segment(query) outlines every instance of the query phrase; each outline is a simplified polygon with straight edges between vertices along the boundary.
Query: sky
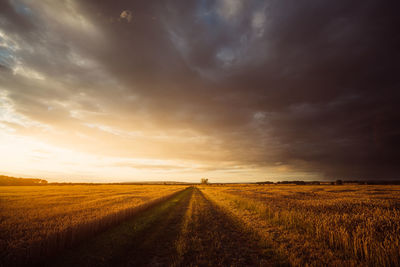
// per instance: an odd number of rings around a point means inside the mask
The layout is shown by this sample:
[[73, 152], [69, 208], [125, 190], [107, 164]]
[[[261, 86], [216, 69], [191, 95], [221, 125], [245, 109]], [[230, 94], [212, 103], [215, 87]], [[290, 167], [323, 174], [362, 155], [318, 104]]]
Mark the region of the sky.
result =
[[157, 0], [148, 1], [50, 0], [0, 0], [0, 174], [45, 178], [50, 181], [85, 182], [107, 182], [167, 180], [197, 182], [203, 176], [214, 182], [249, 182], [271, 180], [400, 179], [400, 66], [399, 1], [359, 0], [352, 1], [290, 0], [205, 0], [191, 1]]

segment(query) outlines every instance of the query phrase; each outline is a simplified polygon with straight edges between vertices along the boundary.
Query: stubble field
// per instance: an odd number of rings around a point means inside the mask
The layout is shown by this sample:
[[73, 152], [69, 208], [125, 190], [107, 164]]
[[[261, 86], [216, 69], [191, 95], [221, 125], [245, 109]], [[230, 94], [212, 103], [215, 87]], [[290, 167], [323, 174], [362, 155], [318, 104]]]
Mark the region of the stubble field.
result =
[[322, 185], [204, 185], [192, 187], [176, 185], [119, 185], [0, 187], [0, 266], [32, 264], [64, 266], [264, 266], [400, 266], [400, 186], [344, 185], [340, 186]]
[[400, 186], [379, 186], [361, 185], [325, 186], [319, 185], [312, 186], [280, 185], [266, 185], [262, 186], [248, 185], [234, 185], [232, 186], [212, 186], [202, 187], [202, 191], [209, 198], [239, 219], [248, 228], [253, 230], [266, 240], [278, 251], [286, 257], [291, 265], [300, 266], [308, 265], [319, 266], [358, 266], [362, 265], [377, 266], [400, 266]]
[[185, 188], [181, 186], [143, 185], [69, 185], [65, 186], [0, 186], [0, 257], [5, 261], [15, 263], [23, 263], [28, 260], [45, 257], [55, 251], [61, 250], [122, 221], [130, 217], [153, 202], [164, 198]]

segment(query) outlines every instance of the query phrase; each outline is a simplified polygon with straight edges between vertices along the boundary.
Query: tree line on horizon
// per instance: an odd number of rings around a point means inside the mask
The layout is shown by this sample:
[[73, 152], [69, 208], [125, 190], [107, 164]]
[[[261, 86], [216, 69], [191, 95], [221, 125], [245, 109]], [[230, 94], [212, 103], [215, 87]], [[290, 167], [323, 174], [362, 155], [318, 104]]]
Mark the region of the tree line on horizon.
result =
[[0, 186], [23, 186], [40, 185], [44, 185], [48, 184], [48, 181], [43, 179], [35, 178], [17, 178], [8, 176], [0, 175]]

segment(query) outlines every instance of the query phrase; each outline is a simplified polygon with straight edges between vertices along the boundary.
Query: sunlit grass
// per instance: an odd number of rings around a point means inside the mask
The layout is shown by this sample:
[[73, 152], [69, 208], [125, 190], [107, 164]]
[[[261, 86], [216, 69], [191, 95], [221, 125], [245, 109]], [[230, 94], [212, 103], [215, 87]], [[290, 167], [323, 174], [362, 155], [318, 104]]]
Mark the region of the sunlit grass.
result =
[[384, 266], [398, 266], [400, 262], [400, 186], [360, 186], [356, 185], [342, 186], [279, 186], [275, 185], [261, 186], [203, 186], [202, 190], [213, 200], [232, 212], [237, 216], [242, 218], [243, 222], [267, 238], [272, 238], [280, 249], [286, 252], [293, 265], [301, 265], [305, 264], [318, 265], [325, 263], [330, 264], [336, 264], [357, 265], [362, 264]]
[[143, 185], [71, 185], [69, 186], [14, 186], [0, 187], [0, 234], [1, 238], [0, 242], [1, 258], [16, 263], [45, 256], [52, 252], [69, 246], [99, 231], [124, 220], [150, 204], [185, 188], [181, 186]]

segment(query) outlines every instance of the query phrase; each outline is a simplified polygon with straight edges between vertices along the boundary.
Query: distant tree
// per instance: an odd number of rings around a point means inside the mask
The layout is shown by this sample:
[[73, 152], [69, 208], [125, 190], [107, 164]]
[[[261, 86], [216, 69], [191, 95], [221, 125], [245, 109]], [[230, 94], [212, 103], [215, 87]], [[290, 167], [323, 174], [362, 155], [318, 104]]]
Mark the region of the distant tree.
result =
[[31, 178], [18, 178], [7, 176], [0, 175], [0, 186], [25, 186], [38, 185], [42, 185], [47, 184], [47, 181], [46, 180]]
[[274, 184], [274, 182], [268, 181], [265, 181], [261, 182], [257, 182], [255, 183], [261, 185], [268, 184]]
[[208, 184], [208, 178], [201, 178], [201, 184]]
[[343, 181], [341, 180], [336, 180], [336, 185], [343, 185]]

